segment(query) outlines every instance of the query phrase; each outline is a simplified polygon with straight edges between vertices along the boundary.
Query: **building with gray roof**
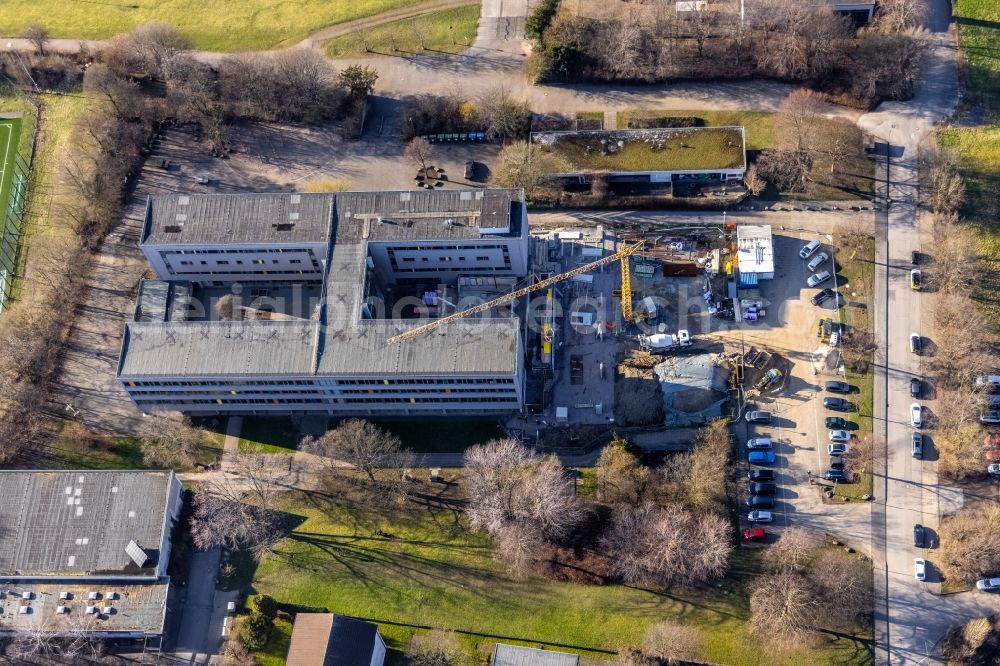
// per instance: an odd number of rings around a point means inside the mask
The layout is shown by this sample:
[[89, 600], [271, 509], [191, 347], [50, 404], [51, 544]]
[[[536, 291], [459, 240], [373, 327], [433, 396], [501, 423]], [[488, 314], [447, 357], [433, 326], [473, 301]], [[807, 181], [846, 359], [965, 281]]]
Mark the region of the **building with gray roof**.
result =
[[[522, 191], [477, 189], [422, 192], [354, 192], [330, 194], [177, 195], [149, 198], [141, 246], [159, 279], [142, 283], [134, 321], [126, 324], [117, 380], [142, 411], [173, 410], [191, 413], [323, 413], [335, 415], [507, 414], [523, 406], [523, 348], [519, 318], [508, 309], [444, 325], [420, 337], [390, 346], [388, 339], [427, 321], [484, 300], [473, 296], [460, 301], [456, 292], [460, 278], [472, 276], [504, 277], [516, 284], [528, 275], [528, 227]], [[301, 287], [316, 295], [314, 301], [291, 303]]]
[[169, 582], [167, 575], [172, 529], [182, 507], [181, 484], [171, 471], [0, 471], [0, 590], [0, 633], [33, 626], [55, 631], [84, 629], [105, 635], [126, 636], [158, 635], [162, 630]]
[[579, 655], [549, 650], [544, 650], [512, 645], [496, 643], [492, 661], [492, 666], [579, 666]]

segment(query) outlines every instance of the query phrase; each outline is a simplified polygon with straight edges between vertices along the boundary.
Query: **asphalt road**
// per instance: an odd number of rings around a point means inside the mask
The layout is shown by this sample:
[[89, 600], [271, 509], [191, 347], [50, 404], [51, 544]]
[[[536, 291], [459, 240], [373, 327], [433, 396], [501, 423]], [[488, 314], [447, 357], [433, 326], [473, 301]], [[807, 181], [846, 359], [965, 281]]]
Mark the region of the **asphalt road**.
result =
[[[928, 26], [932, 45], [913, 99], [905, 103], [887, 103], [859, 119], [858, 124], [889, 146], [880, 165], [881, 197], [888, 210], [877, 214], [875, 321], [879, 345], [874, 399], [875, 431], [884, 435], [888, 444], [884, 469], [877, 470], [874, 486], [876, 498], [872, 515], [872, 548], [875, 565], [875, 655], [877, 664], [915, 664], [942, 663], [937, 643], [948, 629], [975, 617], [1000, 611], [1000, 596], [974, 592], [940, 596], [940, 576], [934, 565], [935, 549], [916, 549], [913, 542], [913, 527], [917, 522], [929, 527], [935, 536], [940, 514], [961, 501], [959, 492], [939, 486], [934, 462], [913, 459], [910, 449], [909, 378], [922, 375], [921, 359], [908, 351], [909, 333], [929, 334], [931, 296], [909, 289], [911, 250], [933, 255], [933, 246], [921, 246], [921, 226], [930, 227], [930, 215], [921, 215], [917, 205], [917, 159], [919, 146], [930, 138], [935, 124], [948, 116], [959, 101], [953, 37], [947, 32], [950, 9], [947, 0], [932, 0]], [[913, 575], [915, 557], [924, 557], [929, 563], [928, 582], [918, 583]]]

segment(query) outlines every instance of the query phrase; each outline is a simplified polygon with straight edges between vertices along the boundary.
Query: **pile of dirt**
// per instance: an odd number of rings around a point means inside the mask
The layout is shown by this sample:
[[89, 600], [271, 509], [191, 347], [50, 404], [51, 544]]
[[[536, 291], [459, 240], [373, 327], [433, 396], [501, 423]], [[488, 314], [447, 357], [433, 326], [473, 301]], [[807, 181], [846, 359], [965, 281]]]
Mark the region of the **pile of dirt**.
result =
[[641, 350], [633, 350], [619, 361], [616, 369], [615, 384], [615, 422], [623, 426], [645, 426], [662, 424], [665, 417], [662, 391], [653, 369], [658, 363], [662, 362], [663, 358]]

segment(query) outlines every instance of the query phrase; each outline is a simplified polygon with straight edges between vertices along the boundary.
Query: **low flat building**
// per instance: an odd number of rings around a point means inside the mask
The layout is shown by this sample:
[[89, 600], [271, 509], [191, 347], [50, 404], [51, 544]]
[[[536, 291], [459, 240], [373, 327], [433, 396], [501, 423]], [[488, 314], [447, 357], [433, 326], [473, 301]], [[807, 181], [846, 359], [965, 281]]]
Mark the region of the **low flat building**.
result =
[[[120, 384], [142, 412], [168, 410], [189, 413], [321, 413], [331, 415], [504, 415], [522, 409], [524, 401], [524, 351], [519, 317], [507, 310], [452, 322], [406, 342], [389, 344], [388, 339], [425, 323], [430, 304], [472, 276], [521, 280], [528, 275], [528, 227], [522, 192], [515, 190], [449, 190], [429, 192], [361, 192], [316, 195], [292, 194], [179, 195], [149, 199], [141, 247], [156, 272], [157, 284], [143, 283], [134, 321], [126, 325], [117, 375]], [[209, 303], [222, 286], [228, 315], [221, 316], [221, 298]], [[472, 296], [451, 305], [456, 310], [481, 301]]]
[[737, 265], [739, 272], [740, 285], [753, 287], [757, 285], [760, 280], [770, 280], [774, 278], [775, 266], [772, 233], [770, 225], [748, 225], [742, 224], [737, 227]]
[[682, 187], [743, 181], [747, 164], [743, 126], [681, 128], [537, 132], [530, 135], [533, 145], [554, 157], [559, 169], [557, 174], [565, 185], [590, 183], [596, 173], [607, 176], [609, 186], [628, 185], [634, 188], [644, 186], [651, 191], [664, 190], [680, 191]]
[[167, 575], [171, 533], [182, 504], [180, 484], [173, 472], [119, 471], [0, 471], [0, 564], [0, 634], [33, 626], [56, 632], [84, 630], [106, 637], [147, 637], [162, 634], [169, 583]]
[[295, 618], [286, 661], [286, 666], [382, 666], [386, 652], [386, 646], [375, 624], [353, 618], [325, 613], [298, 613]]
[[543, 650], [519, 646], [497, 643], [493, 655], [492, 666], [579, 666], [579, 655], [549, 650]]

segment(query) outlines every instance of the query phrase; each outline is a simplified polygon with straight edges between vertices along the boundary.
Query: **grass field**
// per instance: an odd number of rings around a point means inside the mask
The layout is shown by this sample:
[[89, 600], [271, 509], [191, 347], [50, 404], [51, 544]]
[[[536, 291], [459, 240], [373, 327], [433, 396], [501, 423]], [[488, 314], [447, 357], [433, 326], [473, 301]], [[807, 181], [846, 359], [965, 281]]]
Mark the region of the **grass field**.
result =
[[323, 47], [330, 58], [344, 58], [364, 55], [369, 52], [380, 53], [431, 51], [445, 53], [457, 53], [468, 47], [475, 39], [481, 6], [477, 5], [445, 10], [385, 24], [327, 41]]
[[986, 122], [995, 123], [1000, 122], [1000, 50], [997, 46], [1000, 42], [1000, 4], [994, 0], [956, 0], [954, 12], [958, 28], [959, 40], [965, 61], [965, 92], [963, 103], [966, 107], [979, 106], [986, 112]]
[[[3, 220], [10, 205], [14, 175], [14, 163], [18, 150], [22, 124], [20, 118], [0, 118], [0, 212], [0, 229], [2, 229]], [[0, 107], [0, 112], [4, 111]]]
[[744, 126], [745, 130], [746, 150], [751, 151], [756, 151], [775, 146], [773, 123], [773, 113], [765, 112], [737, 111], [714, 111], [656, 110], [654, 111], [624, 111], [618, 113], [618, 127], [623, 128], [628, 127], [629, 120], [634, 117], [653, 118], [667, 118], [688, 117], [701, 118], [706, 126]]
[[164, 21], [175, 25], [201, 49], [222, 51], [266, 49], [292, 44], [324, 27], [415, 4], [414, 0], [218, 0], [209, 3], [198, 0], [114, 0], [102, 2], [55, 0], [5, 0], [0, 15], [0, 34], [18, 36], [28, 23], [37, 22], [47, 26], [53, 38], [88, 39], [105, 39], [148, 21]]
[[[280, 603], [319, 608], [376, 621], [392, 649], [403, 649], [411, 636], [430, 627], [455, 629], [466, 648], [482, 658], [496, 641], [520, 642], [609, 660], [620, 646], [641, 644], [648, 626], [666, 617], [698, 629], [704, 641], [701, 658], [713, 662], [741, 666], [811, 664], [867, 664], [868, 650], [859, 640], [828, 634], [817, 649], [778, 653], [765, 641], [754, 640], [747, 634], [747, 589], [759, 564], [756, 554], [737, 553], [732, 574], [713, 588], [669, 592], [617, 585], [593, 586], [536, 579], [519, 580], [510, 577], [493, 557], [489, 543], [480, 535], [469, 531], [461, 514], [448, 508], [416, 505], [394, 510], [367, 506], [361, 498], [350, 504], [338, 494], [337, 503], [321, 495], [291, 497], [285, 509], [305, 520], [261, 562], [251, 585], [255, 591], [273, 595]], [[278, 664], [280, 655], [271, 652], [261, 663]], [[452, 485], [438, 488], [438, 492], [450, 493]], [[284, 646], [282, 640], [275, 640], [277, 650]]]

